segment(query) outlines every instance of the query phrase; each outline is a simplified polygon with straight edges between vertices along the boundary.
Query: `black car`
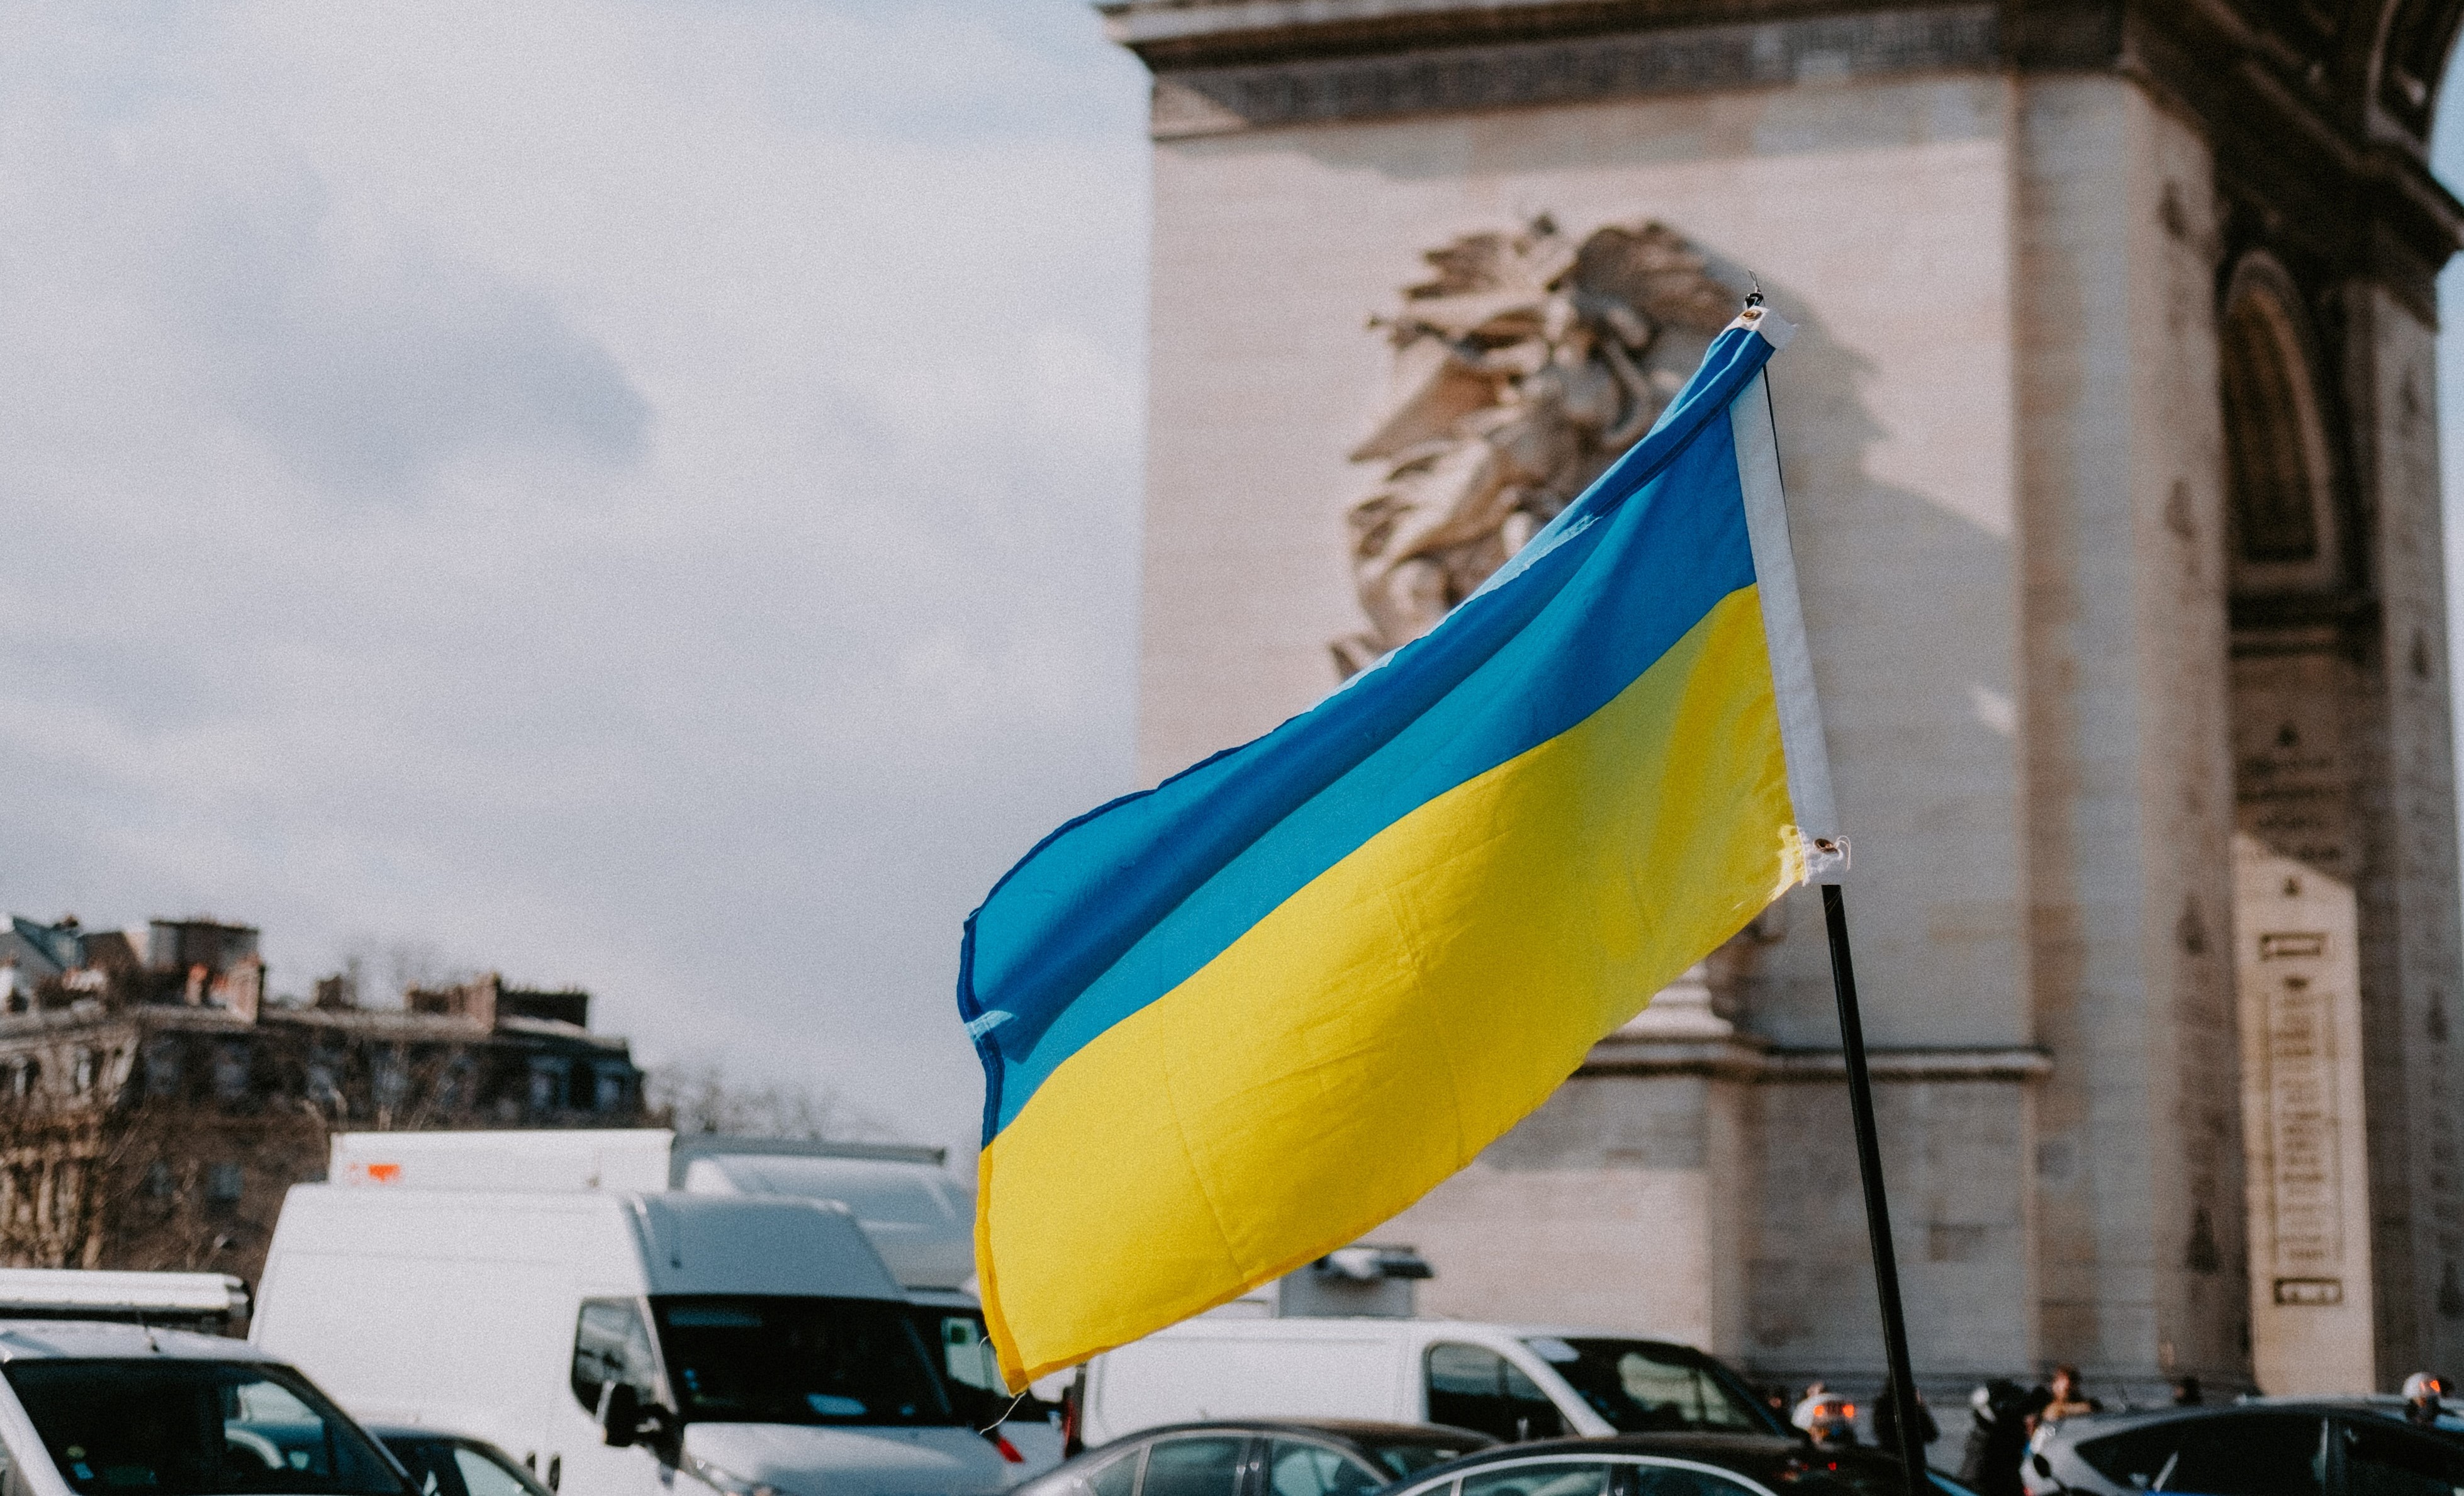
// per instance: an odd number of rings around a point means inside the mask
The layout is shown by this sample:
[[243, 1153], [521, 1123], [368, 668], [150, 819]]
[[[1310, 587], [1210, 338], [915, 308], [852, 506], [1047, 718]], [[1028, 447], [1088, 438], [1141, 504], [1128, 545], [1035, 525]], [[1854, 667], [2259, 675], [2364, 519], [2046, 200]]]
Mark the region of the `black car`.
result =
[[1337, 1419], [1265, 1419], [1184, 1423], [1146, 1430], [1086, 1451], [1014, 1489], [1010, 1496], [1366, 1496], [1403, 1479], [1496, 1443], [1488, 1435], [1449, 1426]]
[[2464, 1440], [2453, 1434], [2411, 1427], [2377, 1409], [2327, 1398], [2095, 1415], [2063, 1419], [2041, 1438], [2023, 1467], [2023, 1480], [2031, 1493], [2075, 1492], [2081, 1496], [2124, 1496], [2142, 1490], [2193, 1492], [2205, 1496], [2444, 1496], [2464, 1486]]
[[[1905, 1496], [1903, 1466], [1893, 1455], [1872, 1448], [1826, 1449], [1798, 1439], [1756, 1434], [1668, 1433], [1552, 1441], [1498, 1447], [1433, 1468], [1390, 1487], [1386, 1496]], [[1962, 1485], [1928, 1470], [1939, 1496], [1973, 1496]]]
[[479, 1440], [423, 1426], [371, 1424], [363, 1426], [406, 1470], [420, 1496], [551, 1496], [549, 1488], [495, 1445]]

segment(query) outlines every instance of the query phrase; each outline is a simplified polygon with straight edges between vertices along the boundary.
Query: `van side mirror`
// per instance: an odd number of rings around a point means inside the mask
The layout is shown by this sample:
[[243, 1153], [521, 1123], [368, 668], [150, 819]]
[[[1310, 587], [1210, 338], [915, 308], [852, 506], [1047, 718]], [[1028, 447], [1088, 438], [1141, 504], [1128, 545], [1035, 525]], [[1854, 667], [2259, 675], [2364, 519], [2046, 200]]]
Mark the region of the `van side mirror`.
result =
[[641, 1430], [641, 1405], [637, 1390], [626, 1382], [610, 1381], [603, 1393], [600, 1418], [605, 1444], [610, 1447], [627, 1447], [637, 1442]]

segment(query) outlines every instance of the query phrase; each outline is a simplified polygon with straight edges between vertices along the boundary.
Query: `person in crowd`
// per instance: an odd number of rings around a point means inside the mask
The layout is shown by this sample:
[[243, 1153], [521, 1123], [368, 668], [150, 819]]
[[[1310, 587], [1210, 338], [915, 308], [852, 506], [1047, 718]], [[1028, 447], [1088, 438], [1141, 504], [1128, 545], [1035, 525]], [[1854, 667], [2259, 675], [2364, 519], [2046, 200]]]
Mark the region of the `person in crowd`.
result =
[[2171, 1405], [2178, 1407], [2196, 1407], [2204, 1404], [2204, 1395], [2200, 1379], [2194, 1375], [2185, 1375], [2176, 1378], [2171, 1385]]
[[[1896, 1453], [1901, 1446], [1894, 1389], [1887, 1382], [1875, 1401], [1873, 1417], [1877, 1442], [1881, 1448]], [[1942, 1433], [1921, 1391], [1915, 1397], [1916, 1407], [1915, 1429], [1921, 1445], [1928, 1446], [1940, 1439]]]
[[2086, 1395], [2080, 1374], [2076, 1366], [2064, 1363], [2056, 1365], [2045, 1390], [2045, 1400], [2034, 1418], [2031, 1428], [2056, 1423], [2064, 1419], [2101, 1411], [2101, 1403]]
[[2434, 1426], [2443, 1409], [2442, 1400], [2445, 1389], [2442, 1378], [2429, 1373], [2416, 1373], [2409, 1376], [2403, 1386], [2402, 1393], [2406, 1400], [2406, 1414], [2408, 1420], [2422, 1426]]
[[1792, 1423], [1804, 1432], [1817, 1445], [1828, 1447], [1855, 1444], [1855, 1405], [1845, 1395], [1832, 1391], [1822, 1381], [1811, 1383], [1791, 1417]]
[[1958, 1479], [1982, 1496], [2025, 1496], [2020, 1468], [2035, 1413], [2045, 1394], [2042, 1389], [2032, 1391], [2005, 1378], [1996, 1378], [1975, 1389], [1970, 1397], [1971, 1426], [1966, 1440]]
[[1783, 1385], [1765, 1385], [1757, 1389], [1763, 1402], [1776, 1419], [1784, 1423], [1792, 1422], [1792, 1404], [1787, 1388]]

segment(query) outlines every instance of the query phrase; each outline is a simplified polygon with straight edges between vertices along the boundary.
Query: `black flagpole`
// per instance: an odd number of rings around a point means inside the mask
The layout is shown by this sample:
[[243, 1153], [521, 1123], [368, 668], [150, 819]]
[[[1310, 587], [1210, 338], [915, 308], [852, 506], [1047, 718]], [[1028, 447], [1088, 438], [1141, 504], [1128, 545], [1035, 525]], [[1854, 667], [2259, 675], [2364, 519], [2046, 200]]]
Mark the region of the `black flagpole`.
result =
[[1821, 891], [1873, 1262], [1883, 1326], [1890, 1387], [1900, 1453], [1905, 1464], [1910, 1496], [1929, 1496], [1925, 1456], [1885, 1196], [1873, 1097], [1840, 886], [1828, 882]]

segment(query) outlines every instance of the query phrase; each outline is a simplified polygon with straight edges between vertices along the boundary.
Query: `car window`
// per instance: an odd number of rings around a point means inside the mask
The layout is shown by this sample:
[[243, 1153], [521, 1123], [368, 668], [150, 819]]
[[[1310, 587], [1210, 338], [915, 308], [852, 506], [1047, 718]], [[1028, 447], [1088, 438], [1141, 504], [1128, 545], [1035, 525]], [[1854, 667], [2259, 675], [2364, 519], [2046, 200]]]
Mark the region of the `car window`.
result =
[[1465, 1472], [1461, 1482], [1460, 1496], [1607, 1496], [1612, 1467], [1608, 1463], [1577, 1460], [1550, 1460], [1503, 1463]]
[[260, 1363], [60, 1359], [10, 1363], [4, 1372], [61, 1475], [76, 1493], [143, 1491], [147, 1496], [200, 1496], [219, 1492], [287, 1493], [291, 1496], [403, 1496], [406, 1486], [392, 1465], [347, 1419], [287, 1368]]
[[649, 1331], [637, 1305], [629, 1299], [586, 1300], [580, 1309], [571, 1370], [571, 1388], [577, 1401], [595, 1418], [599, 1417], [605, 1389], [613, 1383], [632, 1386], [646, 1405], [654, 1401], [654, 1364]]
[[1706, 1470], [1645, 1460], [1634, 1471], [1635, 1496], [1755, 1496], [1754, 1488], [1735, 1478]]
[[1699, 1429], [1757, 1433], [1786, 1433], [1745, 1386], [1709, 1358], [1686, 1347], [1625, 1338], [1540, 1336], [1524, 1341], [1618, 1432], [1634, 1433]]
[[1490, 1446], [1493, 1441], [1483, 1437], [1452, 1439], [1441, 1441], [1400, 1441], [1370, 1442], [1367, 1447], [1375, 1463], [1385, 1468], [1388, 1480], [1406, 1478], [1431, 1467]]
[[452, 1446], [449, 1441], [386, 1437], [382, 1441], [386, 1448], [405, 1468], [421, 1496], [470, 1496], [452, 1461]]
[[1457, 1343], [1442, 1343], [1430, 1347], [1425, 1361], [1428, 1421], [1475, 1430], [1507, 1441], [1557, 1437], [1567, 1432], [1553, 1403], [1529, 1376], [1498, 1353], [1482, 1347]]
[[2324, 1443], [2322, 1419], [2302, 1415], [2255, 1413], [2171, 1419], [2081, 1441], [2078, 1456], [2105, 1478], [2123, 1486], [2198, 1493], [2202, 1496], [2316, 1496], [2323, 1489]]
[[1365, 1496], [1388, 1484], [1388, 1479], [1357, 1460], [1331, 1447], [1306, 1441], [1276, 1440], [1270, 1444], [1267, 1460], [1267, 1483], [1271, 1496]]
[[1236, 1496], [1243, 1456], [1246, 1445], [1245, 1437], [1194, 1436], [1157, 1440], [1149, 1446], [1139, 1496]]
[[2436, 1440], [2424, 1438], [2406, 1429], [2361, 1424], [2343, 1427], [2345, 1449], [2345, 1485], [2349, 1496], [2455, 1496], [2464, 1490], [2464, 1458]]
[[452, 1452], [453, 1463], [469, 1496], [531, 1496], [530, 1488], [512, 1471], [475, 1450], [456, 1445]]
[[1140, 1458], [1144, 1445], [1132, 1448], [1095, 1466], [1083, 1477], [1083, 1487], [1093, 1496], [1134, 1496]]

